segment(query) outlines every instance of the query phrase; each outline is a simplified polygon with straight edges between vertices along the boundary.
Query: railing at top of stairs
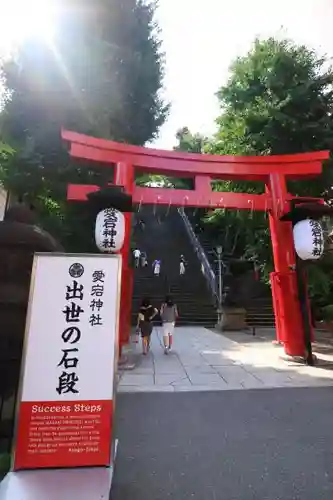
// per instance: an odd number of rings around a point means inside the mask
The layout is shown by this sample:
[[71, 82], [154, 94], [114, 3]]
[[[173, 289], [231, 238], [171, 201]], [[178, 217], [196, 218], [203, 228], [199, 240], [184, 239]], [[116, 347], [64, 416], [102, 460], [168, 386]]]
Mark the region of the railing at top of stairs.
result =
[[217, 286], [216, 277], [214, 272], [208, 260], [204, 250], [201, 245], [185, 212], [183, 208], [179, 208], [178, 211], [183, 221], [186, 230], [189, 236], [191, 242], [201, 263], [201, 268], [204, 275], [206, 279], [213, 296], [215, 300], [217, 300], [218, 294], [217, 290], [218, 290]]

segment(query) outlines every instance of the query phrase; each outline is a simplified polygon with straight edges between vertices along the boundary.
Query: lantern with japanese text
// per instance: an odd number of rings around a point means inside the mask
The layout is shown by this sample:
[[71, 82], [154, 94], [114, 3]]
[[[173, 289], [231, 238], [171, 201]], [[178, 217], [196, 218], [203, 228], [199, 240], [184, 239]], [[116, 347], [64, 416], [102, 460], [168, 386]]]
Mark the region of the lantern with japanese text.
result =
[[108, 208], [99, 212], [96, 218], [95, 229], [95, 239], [96, 245], [101, 252], [113, 253], [120, 251], [124, 243], [125, 233], [125, 218], [123, 213], [113, 208]]
[[299, 258], [303, 260], [318, 260], [323, 255], [324, 249], [324, 236], [321, 224], [316, 220], [306, 219], [298, 222], [294, 225], [293, 231], [294, 243], [296, 252]]

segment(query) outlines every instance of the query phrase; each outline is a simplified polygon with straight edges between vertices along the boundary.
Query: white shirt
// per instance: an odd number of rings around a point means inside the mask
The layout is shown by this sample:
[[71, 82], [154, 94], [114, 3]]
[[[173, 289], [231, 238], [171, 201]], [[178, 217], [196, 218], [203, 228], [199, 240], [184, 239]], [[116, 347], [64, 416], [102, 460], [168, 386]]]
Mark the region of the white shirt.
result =
[[141, 251], [139, 249], [135, 249], [133, 253], [135, 258], [139, 258], [141, 254]]

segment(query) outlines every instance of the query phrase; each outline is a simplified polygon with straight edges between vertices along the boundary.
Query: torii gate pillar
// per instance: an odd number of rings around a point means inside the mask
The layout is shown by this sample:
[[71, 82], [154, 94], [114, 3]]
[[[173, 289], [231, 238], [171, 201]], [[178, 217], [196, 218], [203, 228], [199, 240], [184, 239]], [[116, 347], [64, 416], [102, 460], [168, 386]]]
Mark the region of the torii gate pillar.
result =
[[[129, 264], [130, 257], [131, 233], [131, 223], [132, 213], [125, 213], [125, 237], [123, 246], [120, 252], [122, 259], [121, 293], [119, 323], [119, 350], [121, 355], [122, 346], [126, 344], [130, 338], [131, 318], [131, 306], [133, 286], [133, 271]], [[115, 166], [114, 183], [115, 185], [122, 186], [126, 194], [132, 195], [134, 186], [134, 168], [131, 164], [123, 162], [118, 162]]]
[[292, 226], [291, 222], [284, 222], [279, 219], [285, 212], [289, 210], [290, 200], [287, 190], [285, 176], [277, 173], [269, 175], [269, 181], [266, 185], [266, 192], [271, 196], [272, 202], [272, 208], [269, 212], [269, 222], [271, 237], [275, 272], [270, 275], [272, 290], [273, 307], [275, 312], [277, 341], [284, 344], [286, 354], [293, 356], [301, 355], [304, 351], [304, 337], [297, 285], [297, 278], [295, 270], [296, 258], [293, 241]]

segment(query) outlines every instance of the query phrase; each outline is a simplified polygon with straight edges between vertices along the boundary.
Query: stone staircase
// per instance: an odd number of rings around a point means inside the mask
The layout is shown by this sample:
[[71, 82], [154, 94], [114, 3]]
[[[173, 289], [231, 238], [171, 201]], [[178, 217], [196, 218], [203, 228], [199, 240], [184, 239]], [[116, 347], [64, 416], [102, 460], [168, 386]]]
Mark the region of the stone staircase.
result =
[[[142, 251], [147, 252], [148, 262], [148, 268], [134, 269], [134, 285], [132, 305], [132, 324], [136, 323], [137, 314], [142, 298], [149, 297], [154, 305], [159, 308], [167, 293], [171, 294], [179, 309], [180, 316], [178, 325], [194, 325], [212, 327], [216, 324], [217, 317], [216, 308], [201, 269], [201, 265], [185, 229], [184, 224], [177, 210], [172, 208], [168, 212], [167, 208], [159, 207], [155, 208], [147, 206], [141, 208], [140, 213], [135, 217], [146, 222], [143, 230], [137, 225], [134, 232], [135, 245]], [[185, 276], [179, 276], [179, 258], [182, 253], [185, 257], [187, 264]], [[161, 259], [161, 273], [159, 277], [153, 276], [152, 264], [155, 259]]]
[[[275, 327], [275, 321], [270, 288], [262, 283], [255, 280], [251, 262], [247, 262], [241, 263], [244, 269], [240, 269], [240, 262], [231, 255], [223, 254], [223, 261], [226, 266], [223, 278], [223, 290], [227, 290], [232, 301], [235, 306], [244, 307], [246, 310], [246, 319], [247, 325], [251, 328], [268, 328]], [[217, 278], [218, 270], [217, 258], [213, 251], [221, 243], [223, 248], [223, 241], [215, 241], [210, 234], [207, 233], [201, 225], [200, 230], [196, 231], [196, 235]], [[239, 276], [235, 276], [234, 268], [237, 263]]]

